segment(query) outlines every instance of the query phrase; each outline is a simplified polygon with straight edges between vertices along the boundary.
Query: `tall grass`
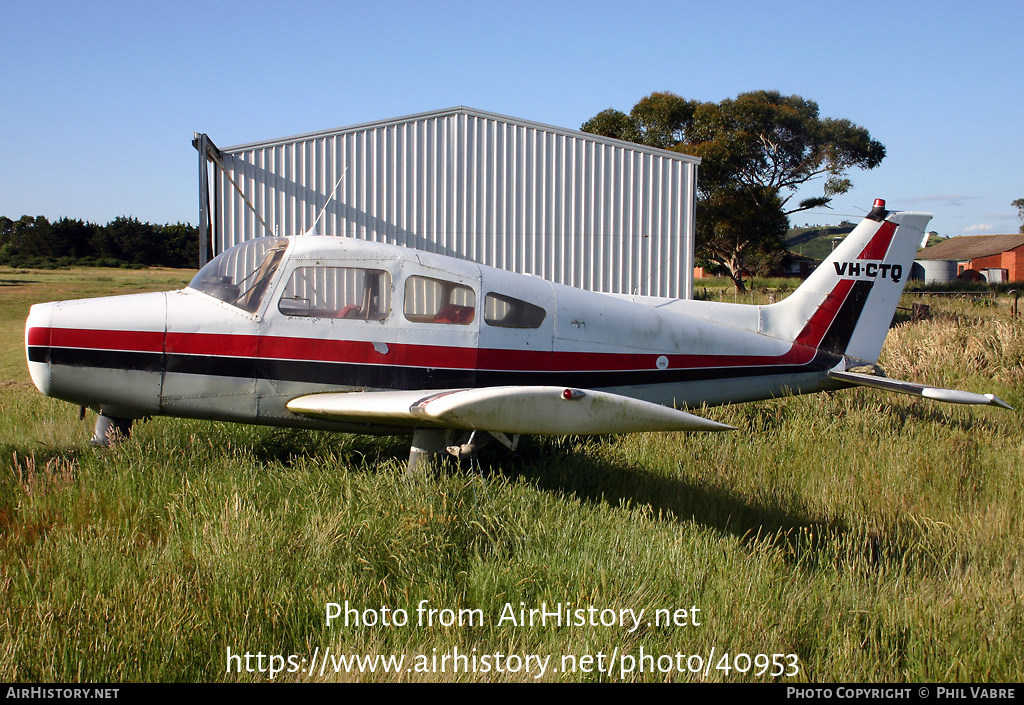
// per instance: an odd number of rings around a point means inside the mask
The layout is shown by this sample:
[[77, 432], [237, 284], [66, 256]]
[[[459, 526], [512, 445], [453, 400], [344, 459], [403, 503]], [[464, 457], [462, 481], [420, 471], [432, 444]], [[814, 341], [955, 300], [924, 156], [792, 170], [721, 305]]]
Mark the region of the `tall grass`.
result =
[[[720, 667], [722, 654], [797, 654], [800, 671], [791, 681], [1017, 681], [1022, 671], [1023, 428], [1019, 414], [996, 409], [959, 407], [861, 389], [707, 410], [702, 413], [740, 428], [729, 434], [649, 434], [531, 439], [516, 455], [493, 451], [474, 467], [445, 466], [411, 479], [404, 470], [407, 441], [158, 418], [139, 426], [131, 441], [104, 451], [87, 446], [90, 420], [78, 421], [71, 406], [44, 398], [21, 380], [0, 385], [0, 681], [265, 681], [269, 672], [227, 672], [227, 651], [257, 654], [396, 654], [427, 659], [451, 653], [552, 655], [551, 665], [588, 655], [716, 655], [707, 673], [676, 668], [655, 672], [547, 671], [542, 680], [674, 681], [773, 680]], [[1021, 329], [1003, 307], [939, 301], [931, 321], [893, 329], [881, 363], [892, 376], [995, 393], [1020, 407]], [[620, 627], [498, 624], [505, 606], [537, 608], [546, 603], [605, 609], [686, 610], [700, 625]], [[445, 671], [277, 673], [274, 680], [532, 680], [536, 672], [454, 672]], [[346, 602], [360, 610], [405, 609], [411, 617], [407, 626], [325, 624], [325, 604]], [[418, 626], [415, 611], [420, 606], [481, 611], [482, 624]]]

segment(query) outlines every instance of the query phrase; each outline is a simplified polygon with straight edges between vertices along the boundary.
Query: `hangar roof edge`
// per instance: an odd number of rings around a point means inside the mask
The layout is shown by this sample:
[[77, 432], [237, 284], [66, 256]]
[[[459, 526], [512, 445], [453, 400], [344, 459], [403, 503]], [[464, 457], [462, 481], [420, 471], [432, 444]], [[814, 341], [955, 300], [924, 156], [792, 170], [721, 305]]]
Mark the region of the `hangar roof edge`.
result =
[[221, 153], [236, 154], [249, 150], [281, 145], [375, 128], [432, 118], [462, 114], [485, 119], [489, 119], [577, 138], [655, 155], [677, 159], [686, 163], [701, 164], [701, 158], [674, 151], [656, 148], [576, 130], [554, 126], [463, 106], [456, 106], [450, 108], [432, 111], [307, 133], [237, 145], [220, 149]]

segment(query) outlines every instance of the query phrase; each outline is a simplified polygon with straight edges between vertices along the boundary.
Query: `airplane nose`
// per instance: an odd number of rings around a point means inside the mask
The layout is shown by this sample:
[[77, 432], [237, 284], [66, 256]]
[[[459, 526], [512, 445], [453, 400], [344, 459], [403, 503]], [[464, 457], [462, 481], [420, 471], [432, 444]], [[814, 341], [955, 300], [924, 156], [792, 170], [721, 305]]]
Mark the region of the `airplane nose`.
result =
[[166, 295], [160, 292], [46, 303], [33, 306], [26, 322], [26, 343], [30, 373], [35, 385], [45, 395], [96, 409], [112, 418], [130, 419], [158, 413], [159, 405], [166, 317]]
[[26, 353], [30, 375], [35, 386], [45, 395], [49, 395], [50, 387], [50, 352], [51, 334], [55, 303], [33, 304], [26, 322], [25, 338], [26, 342]]

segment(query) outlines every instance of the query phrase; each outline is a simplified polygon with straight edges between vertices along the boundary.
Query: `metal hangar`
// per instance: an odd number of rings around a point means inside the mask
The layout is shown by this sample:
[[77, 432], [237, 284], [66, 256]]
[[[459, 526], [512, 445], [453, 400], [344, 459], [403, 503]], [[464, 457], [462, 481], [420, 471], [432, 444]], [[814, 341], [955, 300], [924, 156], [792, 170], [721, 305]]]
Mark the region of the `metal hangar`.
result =
[[197, 133], [193, 142], [199, 153], [200, 236], [203, 261], [244, 240], [265, 235], [287, 235], [307, 232], [315, 225], [317, 234], [357, 237], [459, 257], [593, 291], [684, 298], [692, 294], [696, 178], [699, 158], [460, 106], [454, 108], [221, 149], [206, 135]]

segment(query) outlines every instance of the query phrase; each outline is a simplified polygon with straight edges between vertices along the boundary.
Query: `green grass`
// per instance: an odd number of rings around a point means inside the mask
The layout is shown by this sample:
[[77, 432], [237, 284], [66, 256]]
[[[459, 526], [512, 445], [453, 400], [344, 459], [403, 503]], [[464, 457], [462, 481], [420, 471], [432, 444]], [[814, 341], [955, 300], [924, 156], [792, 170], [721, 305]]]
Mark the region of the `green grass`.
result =
[[[79, 421], [70, 405], [41, 397], [27, 381], [20, 338], [2, 349], [0, 395], [0, 681], [264, 681], [269, 673], [226, 673], [227, 650], [312, 658], [314, 653], [403, 655], [409, 672], [277, 673], [275, 680], [530, 681], [537, 671], [458, 673], [414, 669], [446, 654], [549, 656], [548, 681], [692, 681], [773, 680], [722, 668], [722, 654], [797, 654], [800, 672], [789, 682], [1018, 681], [1022, 674], [1024, 514], [1024, 427], [1018, 412], [950, 406], [862, 389], [707, 410], [706, 415], [740, 428], [729, 434], [656, 434], [532, 439], [515, 455], [492, 451], [478, 468], [447, 467], [410, 480], [403, 471], [408, 441], [158, 418], [140, 425], [130, 441], [102, 452], [87, 445], [92, 419]], [[934, 301], [933, 320], [892, 330], [882, 362], [892, 376], [995, 393], [1019, 409], [1024, 371], [1024, 337], [1004, 298], [995, 306], [962, 301]], [[505, 606], [571, 603], [574, 608], [691, 610], [700, 626], [568, 627], [498, 624]], [[565, 656], [639, 656], [641, 650], [656, 657], [716, 654], [709, 671], [629, 672], [553, 672]], [[0, 278], [28, 277], [19, 298], [0, 302], [4, 335], [11, 339], [29, 301], [80, 296], [73, 285], [53, 297], [61, 273], [4, 273]], [[406, 609], [411, 622], [403, 627], [325, 625], [325, 604], [347, 602], [361, 610]], [[417, 605], [481, 611], [484, 623], [471, 626], [416, 625]], [[137, 272], [115, 271], [105, 283], [83, 276], [81, 295], [138, 289]]]
[[34, 270], [0, 267], [0, 352], [0, 380], [30, 382], [24, 358], [24, 323], [32, 304], [41, 302], [166, 290], [183, 288], [196, 273], [190, 270], [172, 269], [151, 269], [129, 270], [80, 267], [60, 270]]

